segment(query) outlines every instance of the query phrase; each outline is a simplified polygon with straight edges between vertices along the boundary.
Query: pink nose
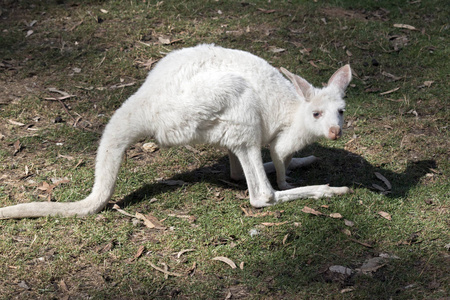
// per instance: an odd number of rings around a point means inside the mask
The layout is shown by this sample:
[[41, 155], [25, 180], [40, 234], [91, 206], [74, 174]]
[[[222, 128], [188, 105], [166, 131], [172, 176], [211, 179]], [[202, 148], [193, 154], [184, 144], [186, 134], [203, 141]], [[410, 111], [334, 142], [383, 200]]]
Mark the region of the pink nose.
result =
[[341, 136], [341, 130], [340, 126], [331, 126], [329, 130], [329, 135], [328, 135], [330, 139], [335, 140], [339, 139]]

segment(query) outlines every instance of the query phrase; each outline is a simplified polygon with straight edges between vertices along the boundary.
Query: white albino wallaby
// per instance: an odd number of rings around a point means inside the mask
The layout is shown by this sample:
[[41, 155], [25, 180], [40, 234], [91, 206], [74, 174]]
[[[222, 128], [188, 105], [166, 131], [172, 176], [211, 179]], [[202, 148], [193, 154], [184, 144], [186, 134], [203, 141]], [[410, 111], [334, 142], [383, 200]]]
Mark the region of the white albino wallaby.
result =
[[[161, 60], [149, 74], [143, 85], [114, 114], [105, 128], [98, 150], [95, 171], [95, 181], [91, 194], [81, 201], [65, 203], [49, 202], [35, 202], [0, 208], [0, 218], [20, 218], [52, 215], [67, 216], [82, 216], [99, 212], [104, 208], [112, 196], [119, 168], [125, 151], [135, 141], [144, 137], [154, 137], [161, 146], [207, 143], [225, 147], [229, 150], [231, 177], [235, 179], [246, 178], [251, 204], [255, 207], [264, 207], [295, 199], [327, 197], [350, 192], [349, 188], [320, 185], [292, 188], [286, 181], [286, 169], [308, 164], [315, 160], [314, 156], [303, 158], [292, 158], [294, 153], [322, 136], [334, 140], [340, 138], [345, 106], [343, 98], [345, 90], [351, 80], [351, 69], [349, 65], [344, 66], [334, 73], [325, 88], [315, 88], [304, 79], [280, 68], [290, 81], [286, 80], [279, 71], [264, 60], [244, 51], [228, 49], [212, 45], [200, 45], [196, 47], [174, 51]], [[263, 164], [260, 146], [270, 144], [272, 163]], [[281, 191], [273, 190], [265, 172], [276, 170], [277, 184]]]

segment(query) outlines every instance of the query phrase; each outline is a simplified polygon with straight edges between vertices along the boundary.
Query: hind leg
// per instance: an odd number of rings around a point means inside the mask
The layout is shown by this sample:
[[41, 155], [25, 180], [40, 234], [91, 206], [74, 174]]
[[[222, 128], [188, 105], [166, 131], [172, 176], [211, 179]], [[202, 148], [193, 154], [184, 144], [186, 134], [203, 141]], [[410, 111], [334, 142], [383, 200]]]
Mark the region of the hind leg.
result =
[[244, 172], [238, 158], [234, 153], [229, 150], [228, 150], [230, 166], [230, 175], [231, 179], [236, 180], [240, 180], [245, 179]]
[[254, 146], [252, 147], [240, 147], [234, 150], [235, 157], [238, 158], [246, 179], [249, 192], [250, 200], [251, 205], [255, 207], [263, 207], [275, 204], [274, 193], [275, 193], [269, 181], [265, 172], [262, 160], [260, 146]]
[[255, 207], [264, 207], [274, 205], [278, 203], [304, 198], [310, 198], [331, 197], [335, 195], [339, 195], [351, 192], [351, 190], [347, 187], [331, 187], [327, 185], [320, 185], [300, 187], [284, 191], [274, 191], [266, 175], [262, 161], [261, 154], [259, 147], [241, 147], [233, 151], [241, 163], [246, 179], [249, 192], [251, 205]]

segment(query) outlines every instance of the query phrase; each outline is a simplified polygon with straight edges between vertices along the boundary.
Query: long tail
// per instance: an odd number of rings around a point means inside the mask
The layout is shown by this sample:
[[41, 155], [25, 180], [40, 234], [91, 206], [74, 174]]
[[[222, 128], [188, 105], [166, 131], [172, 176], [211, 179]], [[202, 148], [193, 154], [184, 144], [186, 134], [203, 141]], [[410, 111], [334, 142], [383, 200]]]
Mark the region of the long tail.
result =
[[91, 194], [82, 201], [61, 203], [59, 202], [35, 202], [20, 204], [8, 207], [0, 208], [0, 219], [6, 219], [50, 216], [83, 216], [96, 213], [100, 211], [106, 206], [114, 191], [117, 176], [125, 150], [137, 139], [141, 136], [143, 126], [142, 121], [137, 115], [141, 113], [141, 109], [134, 107], [130, 98], [121, 108], [116, 111], [107, 125], [101, 139], [97, 154], [95, 172], [95, 182]]

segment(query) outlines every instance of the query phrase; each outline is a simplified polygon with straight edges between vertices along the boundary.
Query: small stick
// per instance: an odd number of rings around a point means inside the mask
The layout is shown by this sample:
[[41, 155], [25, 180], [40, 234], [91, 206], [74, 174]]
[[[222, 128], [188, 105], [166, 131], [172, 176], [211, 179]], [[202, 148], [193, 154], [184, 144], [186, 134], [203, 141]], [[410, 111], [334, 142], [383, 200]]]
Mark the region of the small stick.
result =
[[349, 238], [348, 239], [353, 242], [354, 242], [369, 248], [373, 248], [373, 246], [367, 243], [362, 242], [355, 239]]
[[117, 204], [114, 204], [113, 209], [114, 209], [120, 213], [121, 213], [127, 216], [134, 218], [136, 218], [136, 216], [128, 213], [125, 211], [121, 209], [120, 208]]
[[63, 107], [66, 112], [73, 120], [75, 122], [77, 121], [70, 113], [67, 107], [62, 101], [62, 100], [67, 99], [75, 96], [73, 95], [68, 95], [57, 98], [43, 98], [46, 100], [54, 101], [58, 101]]
[[159, 271], [167, 275], [171, 276], [180, 277], [184, 275], [177, 273], [173, 272], [169, 272], [169, 271], [163, 269], [156, 266], [150, 262], [150, 266], [158, 271]]

